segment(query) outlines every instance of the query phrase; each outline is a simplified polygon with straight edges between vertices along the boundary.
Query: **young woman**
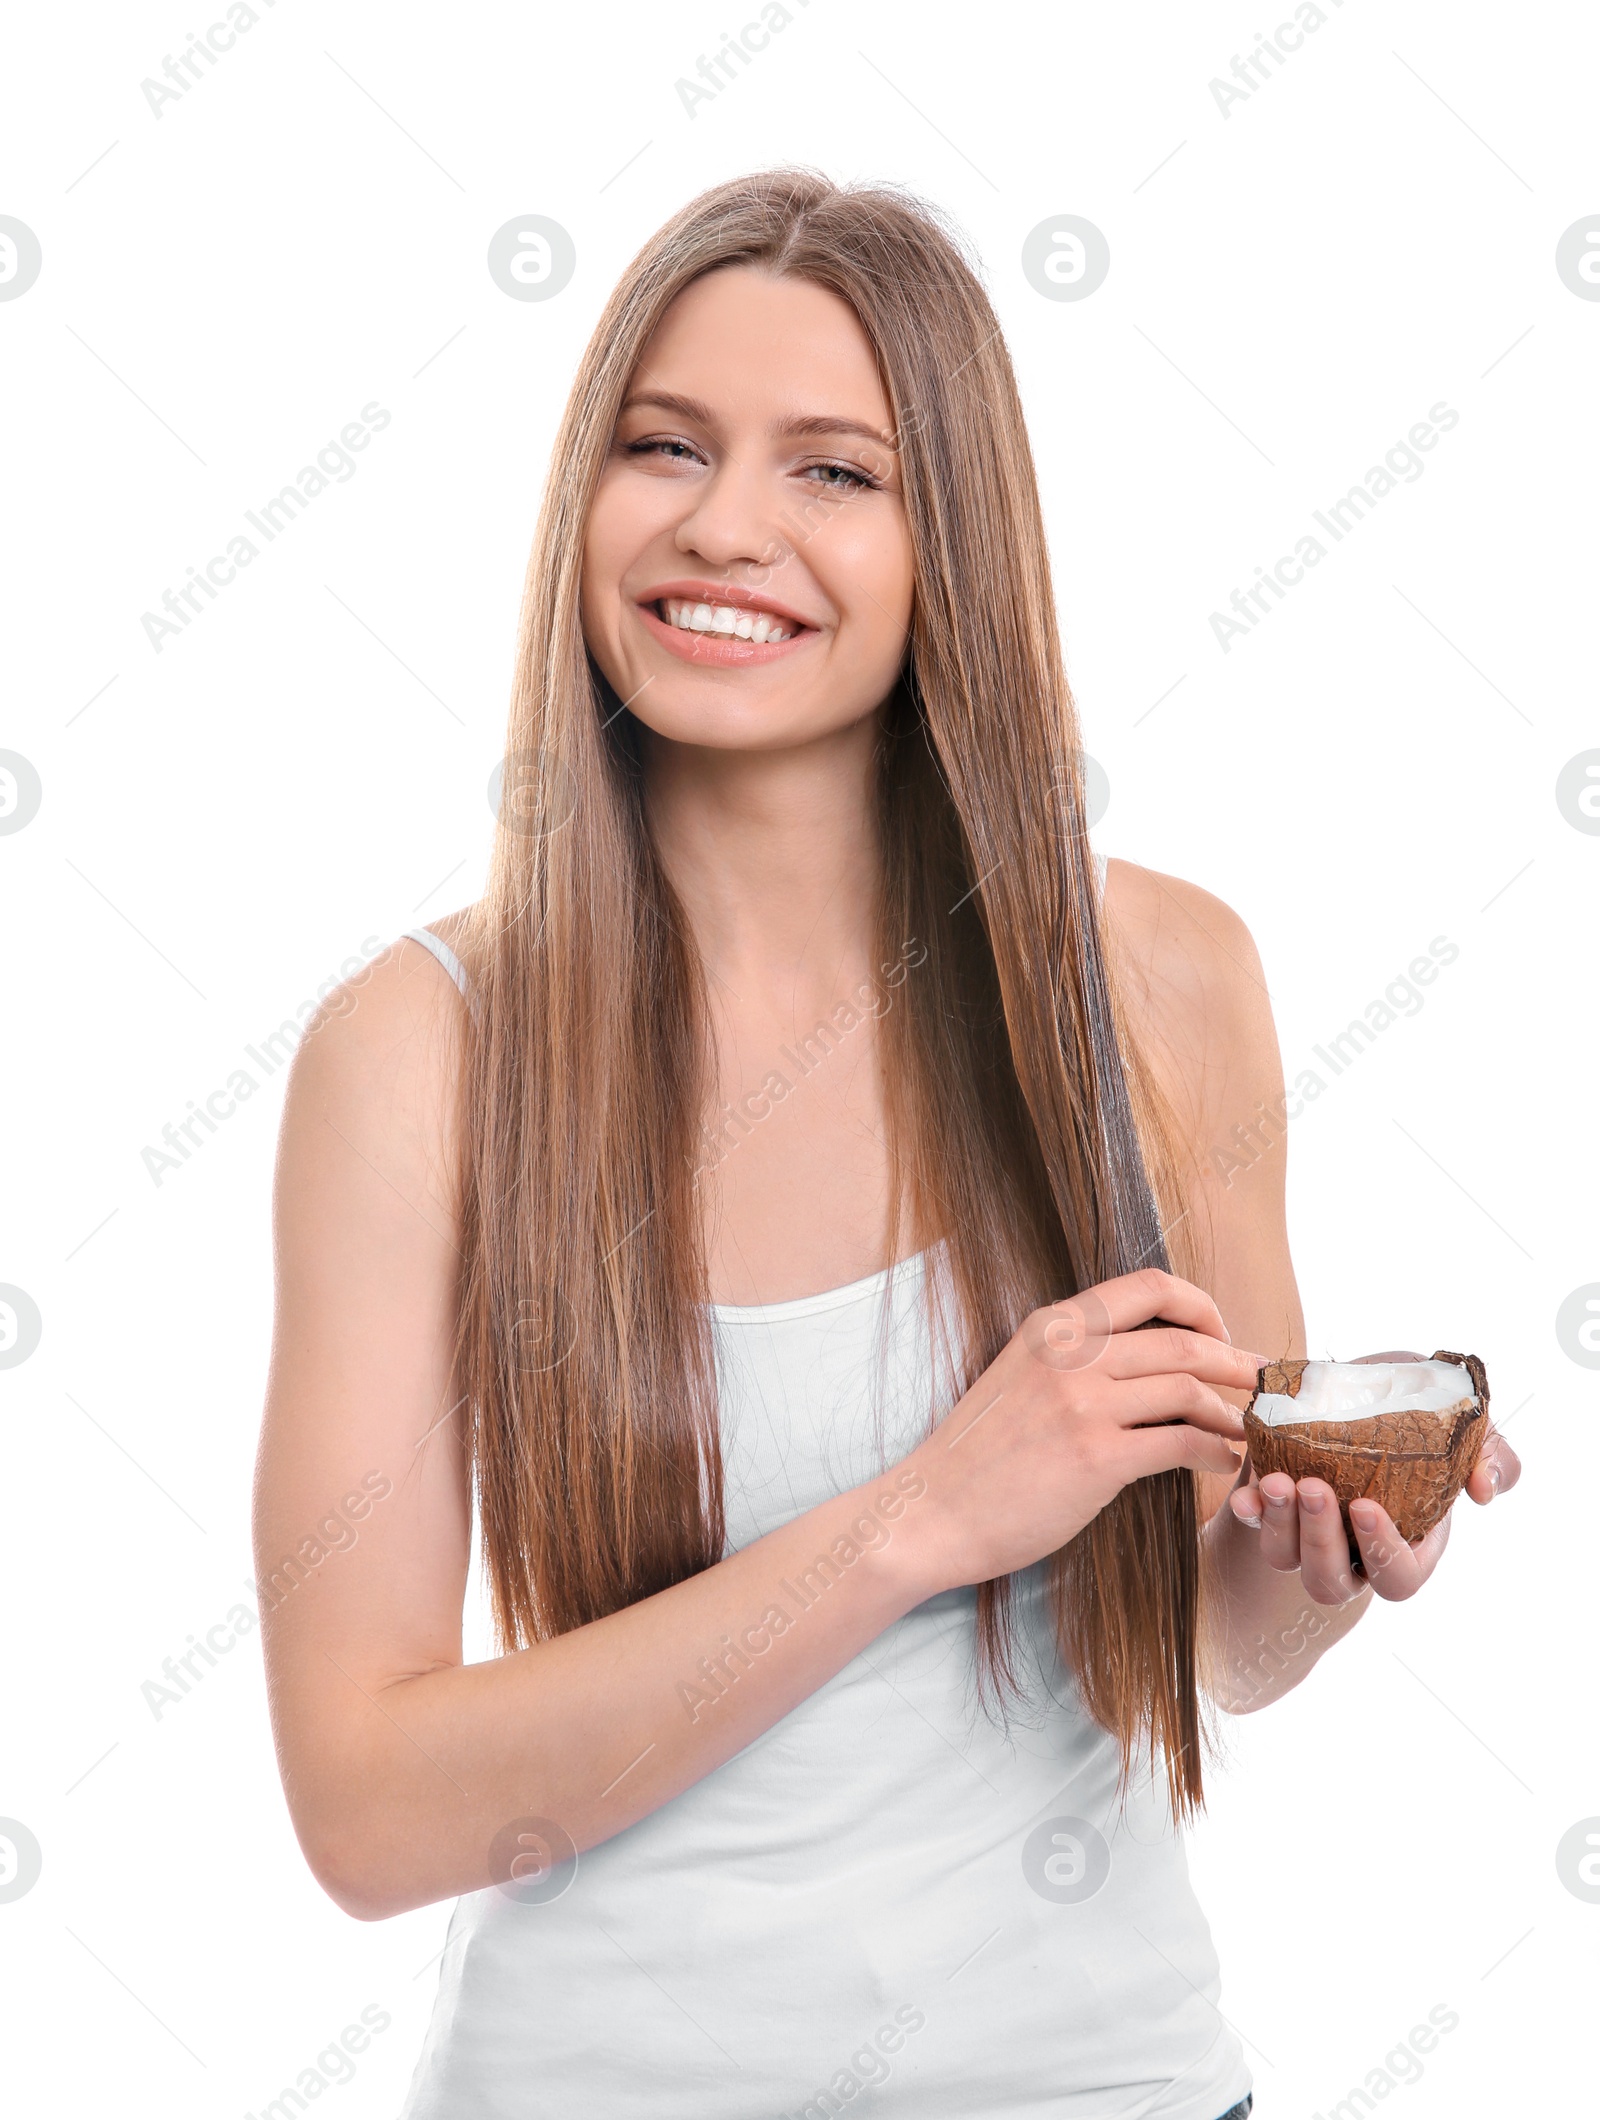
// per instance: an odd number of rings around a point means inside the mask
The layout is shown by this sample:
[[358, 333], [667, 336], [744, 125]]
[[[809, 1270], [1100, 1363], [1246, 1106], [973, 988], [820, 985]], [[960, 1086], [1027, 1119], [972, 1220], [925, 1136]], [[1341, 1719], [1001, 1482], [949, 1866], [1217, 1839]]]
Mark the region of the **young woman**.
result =
[[[1448, 1524], [1409, 1549], [1380, 1511], [1359, 1522], [1360, 1582], [1325, 1486], [1249, 1475], [1239, 1410], [1260, 1361], [1304, 1345], [1284, 1226], [1282, 1143], [1225, 1182], [1214, 1150], [1282, 1091], [1275, 1036], [1255, 948], [1237, 916], [1191, 883], [1092, 855], [1035, 485], [1017, 393], [994, 313], [951, 236], [903, 196], [785, 172], [722, 186], [680, 213], [627, 270], [588, 348], [559, 437], [528, 583], [497, 845], [483, 901], [398, 943], [302, 1045], [284, 1119], [277, 1202], [279, 1307], [257, 1499], [271, 1693], [283, 1783], [307, 1862], [341, 1908], [373, 1920], [458, 1894], [410, 2120], [567, 2113], [736, 2120], [835, 2113], [868, 2086], [884, 2112], [1211, 2120], [1250, 2109], [1250, 2078], [1183, 1860], [1181, 1827], [1201, 1800], [1206, 1698], [1243, 1713], [1296, 1686], [1378, 1595], [1408, 1597], [1436, 1565]], [[461, 1615], [477, 1526], [503, 1653], [465, 1665]], [[347, 1495], [365, 1500], [356, 1542], [310, 1566], [308, 1531]], [[1482, 1503], [1517, 1465], [1493, 1438], [1468, 1490]]]

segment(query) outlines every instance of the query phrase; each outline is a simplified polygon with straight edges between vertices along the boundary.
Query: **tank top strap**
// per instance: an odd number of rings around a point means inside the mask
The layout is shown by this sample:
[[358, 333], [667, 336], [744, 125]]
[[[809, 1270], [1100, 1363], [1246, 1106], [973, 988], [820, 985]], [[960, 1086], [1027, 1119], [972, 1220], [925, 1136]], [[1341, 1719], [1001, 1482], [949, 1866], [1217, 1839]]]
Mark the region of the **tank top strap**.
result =
[[403, 939], [413, 939], [430, 952], [450, 976], [467, 1002], [475, 1008], [477, 1004], [464, 967], [455, 952], [427, 926], [404, 931]]

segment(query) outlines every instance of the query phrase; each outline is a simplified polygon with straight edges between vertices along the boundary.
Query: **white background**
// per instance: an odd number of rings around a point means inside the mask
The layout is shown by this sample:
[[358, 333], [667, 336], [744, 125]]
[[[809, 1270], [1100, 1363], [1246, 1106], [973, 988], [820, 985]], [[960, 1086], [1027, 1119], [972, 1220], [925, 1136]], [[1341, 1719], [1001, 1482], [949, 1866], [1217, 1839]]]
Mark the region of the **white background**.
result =
[[[331, 2102], [347, 2120], [396, 2112], [421, 2040], [447, 1908], [358, 1925], [324, 1899], [299, 1858], [277, 1781], [253, 1636], [157, 1719], [140, 1687], [240, 1600], [271, 1303], [268, 1200], [282, 1070], [157, 1186], [142, 1155], [355, 954], [480, 893], [522, 575], [549, 443], [578, 354], [619, 268], [666, 214], [712, 181], [782, 160], [906, 183], [952, 211], [979, 251], [1020, 372], [1046, 498], [1073, 686], [1110, 794], [1100, 847], [1202, 883], [1240, 911], [1260, 944], [1290, 1077], [1439, 935], [1458, 959], [1289, 1129], [1292, 1233], [1314, 1354], [1437, 1345], [1480, 1352], [1526, 1477], [1487, 1512], [1462, 1501], [1442, 1568], [1414, 1604], [1378, 1607], [1291, 1698], [1231, 1730], [1190, 1855], [1264, 2116], [1325, 2114], [1441, 2002], [1461, 2020], [1395, 2101], [1411, 2116], [1576, 2110], [1594, 2073], [1600, 1909], [1562, 1886], [1556, 1842], [1599, 1808], [1589, 1570], [1596, 1376], [1557, 1343], [1558, 1306], [1600, 1275], [1589, 1091], [1597, 839], [1557, 808], [1559, 769], [1600, 742], [1593, 609], [1600, 311], [1556, 275], [1558, 236], [1600, 206], [1592, 10], [1347, 2], [1253, 95], [1221, 112], [1209, 87], [1278, 15], [1237, 5], [915, 11], [813, 0], [721, 96], [687, 114], [674, 85], [754, 8], [258, 5], [259, 23], [159, 118], [141, 91], [207, 10], [97, 4], [31, 12], [10, 32], [0, 203], [43, 243], [39, 283], [0, 310], [4, 386], [6, 746], [42, 776], [39, 816], [0, 844], [12, 1013], [0, 1275], [40, 1306], [41, 1345], [0, 1377], [7, 1677], [0, 1802], [43, 1846], [40, 1882], [0, 1911], [7, 2086], [20, 2113], [253, 2114], [370, 2003], [393, 2018]], [[158, 655], [140, 621], [372, 400], [393, 419], [330, 489]], [[1441, 400], [1460, 421], [1355, 531], [1225, 654], [1209, 621]], [[533, 211], [572, 232], [577, 273], [550, 302], [510, 301], [484, 268], [491, 233]], [[1112, 271], [1088, 300], [1046, 301], [1021, 274], [1023, 238], [1061, 212], [1105, 231]]]

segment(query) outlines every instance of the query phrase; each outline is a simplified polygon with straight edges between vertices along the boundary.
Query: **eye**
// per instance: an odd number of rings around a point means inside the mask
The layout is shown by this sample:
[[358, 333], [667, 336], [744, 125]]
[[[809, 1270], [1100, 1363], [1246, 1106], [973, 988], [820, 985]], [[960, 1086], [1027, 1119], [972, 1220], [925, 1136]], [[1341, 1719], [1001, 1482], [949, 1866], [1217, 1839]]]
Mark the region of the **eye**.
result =
[[879, 482], [854, 466], [837, 462], [823, 462], [806, 467], [802, 475], [820, 474], [818, 483], [838, 491], [855, 490], [880, 490]]
[[629, 458], [643, 458], [650, 455], [659, 455], [663, 461], [672, 462], [697, 461], [698, 453], [691, 445], [676, 437], [646, 437], [622, 445], [622, 453]]

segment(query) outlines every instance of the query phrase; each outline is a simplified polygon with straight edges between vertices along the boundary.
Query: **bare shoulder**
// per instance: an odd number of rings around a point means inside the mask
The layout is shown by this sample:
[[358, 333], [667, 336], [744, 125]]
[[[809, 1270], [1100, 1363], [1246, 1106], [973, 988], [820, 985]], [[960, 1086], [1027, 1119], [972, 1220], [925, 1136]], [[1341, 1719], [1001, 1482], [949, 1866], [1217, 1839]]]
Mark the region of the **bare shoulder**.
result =
[[[304, 1077], [377, 1071], [390, 1074], [407, 1065], [422, 1065], [447, 1053], [459, 1037], [463, 999], [448, 970], [426, 946], [403, 934], [328, 994], [309, 1023], [297, 1055], [297, 1072]], [[473, 909], [464, 908], [429, 923], [432, 932], [454, 950]]]
[[1105, 924], [1108, 958], [1134, 1032], [1165, 1084], [1196, 1115], [1247, 1080], [1270, 1078], [1280, 1065], [1270, 999], [1259, 952], [1247, 923], [1230, 905], [1194, 882], [1114, 858], [1106, 865]]
[[1196, 883], [1121, 859], [1108, 861], [1105, 895], [1108, 941], [1119, 958], [1119, 969], [1175, 999], [1198, 1003], [1221, 998], [1238, 983], [1260, 990], [1264, 984], [1258, 951], [1246, 922], [1230, 905]]
[[[459, 954], [465, 933], [477, 909], [472, 906], [465, 906], [445, 915], [430, 919], [425, 925], [442, 941]], [[427, 954], [425, 945], [415, 945]]]
[[[421, 1192], [438, 1201], [448, 1194], [456, 1141], [455, 1096], [462, 1056], [463, 999], [448, 971], [426, 947], [403, 935], [325, 997], [296, 1050], [286, 1095], [279, 1175], [293, 1174], [310, 1161], [355, 1169], [363, 1165], [413, 1203]], [[453, 948], [470, 916], [470, 907], [429, 924]]]

